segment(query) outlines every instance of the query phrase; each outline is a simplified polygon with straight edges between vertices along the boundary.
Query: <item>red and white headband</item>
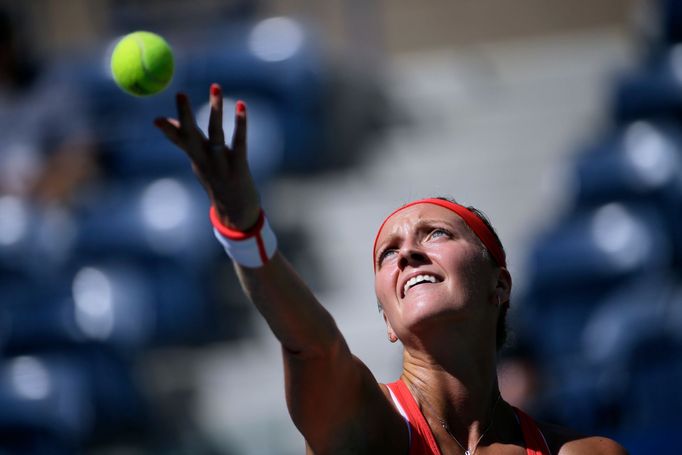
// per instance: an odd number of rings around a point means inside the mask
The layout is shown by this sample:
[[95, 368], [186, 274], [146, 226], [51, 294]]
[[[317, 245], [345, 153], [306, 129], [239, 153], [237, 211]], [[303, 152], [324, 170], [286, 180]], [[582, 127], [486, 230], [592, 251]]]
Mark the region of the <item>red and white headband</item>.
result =
[[490, 253], [498, 266], [502, 267], [506, 267], [506, 255], [496, 239], [494, 234], [480, 217], [470, 210], [463, 206], [446, 200], [435, 198], [427, 198], [414, 201], [403, 206], [397, 209], [393, 212], [384, 220], [379, 229], [375, 238], [373, 249], [374, 268], [376, 272], [376, 250], [377, 242], [384, 226], [389, 219], [397, 213], [409, 207], [419, 204], [427, 203], [440, 206], [450, 210], [462, 218], [468, 226], [481, 241], [485, 247]]

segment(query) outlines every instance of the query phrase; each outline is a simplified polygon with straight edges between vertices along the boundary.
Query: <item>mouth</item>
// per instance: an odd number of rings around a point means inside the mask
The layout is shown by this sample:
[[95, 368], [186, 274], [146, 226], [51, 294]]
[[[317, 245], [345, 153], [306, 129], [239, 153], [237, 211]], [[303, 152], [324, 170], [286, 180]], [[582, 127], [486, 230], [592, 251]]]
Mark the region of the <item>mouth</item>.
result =
[[428, 284], [433, 284], [438, 283], [443, 281], [442, 278], [432, 274], [427, 273], [423, 273], [414, 276], [408, 279], [404, 284], [402, 288], [402, 293], [401, 297], [404, 298], [411, 289], [417, 286]]

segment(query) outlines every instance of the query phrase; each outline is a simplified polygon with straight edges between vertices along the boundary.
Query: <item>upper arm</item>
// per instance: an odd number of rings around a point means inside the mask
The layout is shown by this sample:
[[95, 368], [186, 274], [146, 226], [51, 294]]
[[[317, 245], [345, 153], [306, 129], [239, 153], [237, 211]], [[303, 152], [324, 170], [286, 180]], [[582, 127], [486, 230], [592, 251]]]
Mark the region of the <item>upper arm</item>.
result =
[[584, 454], [607, 455], [627, 455], [625, 448], [615, 441], [606, 437], [592, 436], [569, 441], [562, 445], [557, 455], [580, 455]]
[[408, 438], [403, 419], [396, 411], [367, 367], [351, 353], [333, 318], [319, 302], [279, 252], [263, 267], [256, 269], [237, 268], [242, 285], [281, 343], [283, 353], [287, 404], [292, 420], [318, 455], [343, 448], [347, 453], [371, 453], [371, 448], [377, 448], [374, 453], [401, 453], [392, 446], [406, 447]]
[[408, 436], [404, 421], [384, 394], [380, 386], [365, 365], [350, 353], [342, 338], [332, 352], [318, 358], [303, 358], [285, 351], [284, 358], [285, 376], [288, 407], [295, 424], [306, 438], [307, 444], [319, 453], [325, 453], [332, 449], [345, 449], [353, 453], [407, 453]]
[[562, 455], [581, 455], [585, 454], [606, 455], [627, 455], [626, 449], [612, 439], [600, 436], [586, 436], [564, 427], [545, 423], [538, 423], [542, 431], [545, 436], [553, 454]]

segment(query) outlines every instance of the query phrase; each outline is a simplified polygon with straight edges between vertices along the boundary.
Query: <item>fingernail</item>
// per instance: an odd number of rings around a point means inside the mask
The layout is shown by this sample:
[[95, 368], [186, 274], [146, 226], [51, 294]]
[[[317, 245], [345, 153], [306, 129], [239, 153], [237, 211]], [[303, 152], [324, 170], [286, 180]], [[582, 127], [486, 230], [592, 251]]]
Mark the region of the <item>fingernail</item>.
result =
[[215, 96], [219, 96], [220, 94], [220, 88], [219, 84], [215, 83], [213, 83], [210, 88], [211, 95]]
[[160, 117], [155, 119], [154, 120], [154, 125], [158, 127], [161, 127], [163, 125], [164, 119]]
[[187, 101], [187, 95], [184, 93], [177, 93], [176, 98], [177, 101], [179, 102], [183, 102]]
[[246, 108], [245, 104], [243, 101], [239, 100], [236, 104], [236, 112], [240, 114], [245, 112]]

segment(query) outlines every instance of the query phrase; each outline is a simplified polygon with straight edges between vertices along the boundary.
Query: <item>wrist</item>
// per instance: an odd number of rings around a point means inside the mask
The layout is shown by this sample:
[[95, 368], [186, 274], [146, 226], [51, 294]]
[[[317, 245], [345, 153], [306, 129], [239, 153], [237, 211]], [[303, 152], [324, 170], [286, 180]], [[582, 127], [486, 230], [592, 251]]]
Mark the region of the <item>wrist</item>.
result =
[[209, 216], [214, 229], [214, 234], [232, 260], [243, 266], [253, 268], [260, 267], [266, 264], [275, 254], [277, 247], [277, 240], [262, 210], [260, 210], [255, 224], [245, 231], [224, 225], [214, 205], [210, 207]]
[[224, 215], [227, 211], [222, 205], [214, 203], [213, 202], [211, 210], [215, 211], [215, 215], [211, 215], [213, 222], [214, 217], [221, 225], [233, 230], [240, 231], [247, 231], [253, 228], [257, 223], [262, 212], [262, 210], [258, 206], [246, 211], [239, 216], [229, 216]]

